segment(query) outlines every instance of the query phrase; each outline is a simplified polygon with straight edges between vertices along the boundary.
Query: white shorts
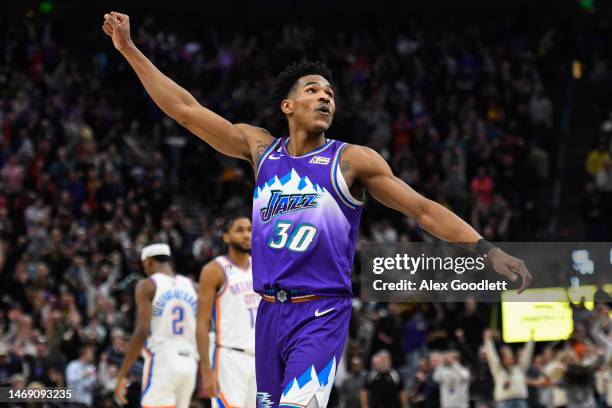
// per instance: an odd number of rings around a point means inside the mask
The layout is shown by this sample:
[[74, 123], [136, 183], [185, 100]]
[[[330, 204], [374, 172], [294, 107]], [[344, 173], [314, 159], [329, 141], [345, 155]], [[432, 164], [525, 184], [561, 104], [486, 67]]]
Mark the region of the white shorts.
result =
[[141, 404], [142, 408], [158, 408], [165, 407], [188, 408], [196, 385], [198, 363], [194, 355], [181, 353], [176, 350], [161, 350], [153, 354], [145, 349], [145, 361], [143, 373]]
[[213, 368], [220, 388], [219, 397], [211, 400], [212, 407], [215, 408], [256, 408], [256, 394], [257, 390], [255, 374], [255, 359], [253, 355], [243, 352], [223, 347], [214, 347], [213, 354], [210, 361], [213, 361]]

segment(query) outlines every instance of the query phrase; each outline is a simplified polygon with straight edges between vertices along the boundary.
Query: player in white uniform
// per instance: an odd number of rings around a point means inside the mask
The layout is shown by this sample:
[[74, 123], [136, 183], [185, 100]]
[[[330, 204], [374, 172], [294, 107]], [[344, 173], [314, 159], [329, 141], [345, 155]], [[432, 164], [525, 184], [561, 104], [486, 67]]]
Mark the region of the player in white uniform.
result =
[[138, 282], [135, 291], [135, 299], [137, 307], [136, 326], [119, 373], [115, 393], [116, 400], [124, 404], [128, 402], [125, 396], [125, 377], [141, 351], [145, 358], [143, 374], [141, 404], [143, 408], [170, 407], [185, 408], [189, 406], [196, 382], [198, 354], [195, 337], [197, 304], [197, 294], [194, 284], [189, 278], [174, 274], [170, 261], [170, 247], [165, 244], [152, 244], [142, 249], [141, 259], [147, 278]]
[[[247, 407], [256, 407], [255, 361], [254, 354], [256, 311], [261, 297], [253, 291], [250, 251], [251, 247], [251, 219], [242, 215], [229, 218], [226, 223], [223, 238], [228, 247], [227, 255], [219, 256], [203, 267], [200, 277], [198, 305], [199, 311], [197, 329], [198, 350], [201, 357], [200, 364], [202, 378], [201, 397], [211, 398], [212, 406], [224, 408]], [[212, 317], [214, 333], [209, 336], [209, 323]]]

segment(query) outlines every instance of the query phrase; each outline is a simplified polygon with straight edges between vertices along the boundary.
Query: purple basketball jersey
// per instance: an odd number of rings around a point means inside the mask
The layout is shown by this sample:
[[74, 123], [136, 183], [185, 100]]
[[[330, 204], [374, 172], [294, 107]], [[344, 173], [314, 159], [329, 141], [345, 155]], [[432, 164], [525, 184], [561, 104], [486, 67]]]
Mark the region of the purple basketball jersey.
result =
[[362, 204], [351, 196], [339, 168], [339, 157], [346, 144], [329, 139], [322, 147], [305, 155], [297, 157], [289, 155], [286, 149], [289, 138], [275, 139], [275, 141], [261, 158], [258, 169], [253, 205], [253, 225], [252, 254], [254, 287], [255, 291], [262, 294], [269, 290], [280, 287], [305, 293], [326, 296], [348, 296], [352, 294], [350, 276], [354, 255]]

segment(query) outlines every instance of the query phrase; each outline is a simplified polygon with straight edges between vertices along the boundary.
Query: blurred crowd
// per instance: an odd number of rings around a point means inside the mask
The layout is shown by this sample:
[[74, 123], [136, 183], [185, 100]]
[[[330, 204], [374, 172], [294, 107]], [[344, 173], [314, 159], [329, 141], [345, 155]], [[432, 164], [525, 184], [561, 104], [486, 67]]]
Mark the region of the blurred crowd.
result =
[[[0, 291], [0, 384], [74, 387], [83, 405], [107, 406], [133, 322], [133, 284], [142, 275], [138, 254], [144, 244], [157, 240], [171, 245], [176, 270], [197, 279], [200, 267], [221, 251], [220, 218], [228, 208], [249, 208], [253, 181], [249, 165], [220, 156], [163, 115], [149, 99], [124, 62], [97, 26], [66, 40], [64, 28], [51, 18], [33, 15], [12, 24], [0, 42], [0, 272], [4, 282]], [[390, 27], [370, 30], [290, 24], [262, 29], [188, 31], [187, 25], [169, 31], [152, 17], [134, 16], [132, 34], [139, 47], [164, 72], [175, 79], [205, 105], [233, 121], [252, 123], [269, 129], [275, 136], [286, 136], [286, 125], [268, 99], [275, 74], [294, 59], [319, 59], [329, 64], [335, 75], [332, 80], [338, 96], [338, 114], [328, 136], [373, 147], [385, 157], [399, 177], [421, 193], [453, 209], [491, 241], [535, 238], [547, 225], [557, 122], [555, 102], [548, 93], [558, 82], [563, 34], [553, 29], [522, 32], [514, 26], [489, 24], [456, 28], [410, 21], [401, 29]], [[494, 363], [492, 346], [481, 351], [482, 331], [489, 326], [490, 306], [463, 305], [356, 305], [345, 377], [336, 401], [347, 406], [369, 402], [370, 407], [399, 406], [381, 390], [397, 390], [402, 404], [453, 407], [455, 392], [488, 403], [502, 394], [514, 360], [507, 348], [500, 350], [501, 363]], [[414, 222], [369, 200], [362, 224], [361, 241], [388, 242], [420, 240], [426, 237]], [[541, 381], [543, 367], [558, 358], [554, 351], [529, 359], [529, 381]], [[583, 344], [576, 358], [583, 363], [598, 350], [588, 342], [590, 323], [571, 345]], [[526, 397], [521, 384], [516, 386], [518, 399]], [[454, 351], [437, 352], [449, 347], [450, 338], [456, 343]], [[363, 402], [354, 391], [368, 390]], [[133, 378], [138, 382], [140, 366], [134, 367]], [[600, 323], [601, 330], [607, 331], [610, 323]]]
[[587, 109], [593, 113], [588, 116], [589, 123], [579, 130], [586, 138], [590, 148], [583, 157], [584, 163], [583, 180], [584, 190], [582, 202], [582, 217], [584, 221], [587, 240], [598, 241], [610, 241], [612, 237], [612, 93], [612, 75], [610, 69], [612, 65], [611, 55], [612, 51], [611, 28], [607, 22], [610, 13], [609, 9], [606, 15], [598, 19], [596, 24], [589, 25], [581, 42], [583, 46], [576, 54], [585, 62], [585, 86], [586, 96], [585, 100]]
[[595, 147], [589, 151], [585, 163], [587, 178], [582, 211], [586, 226], [587, 240], [608, 241], [612, 236], [612, 113], [601, 125], [595, 141]]
[[336, 383], [338, 387], [335, 402], [342, 407], [422, 407], [465, 408], [469, 407], [528, 408], [578, 407], [603, 408], [612, 406], [612, 321], [609, 298], [605, 302], [597, 302], [593, 309], [586, 308], [584, 302], [573, 305], [574, 331], [566, 341], [548, 342], [534, 342], [506, 344], [502, 340], [500, 331], [488, 328], [497, 320], [498, 305], [479, 303], [472, 299], [462, 304], [404, 304], [392, 303], [385, 307], [355, 303], [356, 308], [351, 326], [351, 339], [345, 355], [346, 371], [341, 372]]

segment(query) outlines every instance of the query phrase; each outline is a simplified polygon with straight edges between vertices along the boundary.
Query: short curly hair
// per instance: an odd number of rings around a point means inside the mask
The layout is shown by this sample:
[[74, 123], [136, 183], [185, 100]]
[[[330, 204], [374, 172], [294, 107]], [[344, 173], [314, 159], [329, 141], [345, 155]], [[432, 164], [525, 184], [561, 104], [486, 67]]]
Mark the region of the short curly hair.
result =
[[231, 212], [224, 217], [223, 222], [223, 228], [222, 232], [225, 233], [229, 232], [233, 225], [236, 220], [244, 218], [251, 220], [251, 218], [246, 212], [241, 209], [240, 210], [236, 210]]
[[298, 62], [294, 62], [286, 67], [276, 78], [273, 95], [276, 106], [280, 106], [281, 102], [287, 97], [297, 82], [301, 77], [309, 75], [320, 75], [332, 83], [332, 75], [331, 71], [327, 65], [319, 61], [302, 61]]

